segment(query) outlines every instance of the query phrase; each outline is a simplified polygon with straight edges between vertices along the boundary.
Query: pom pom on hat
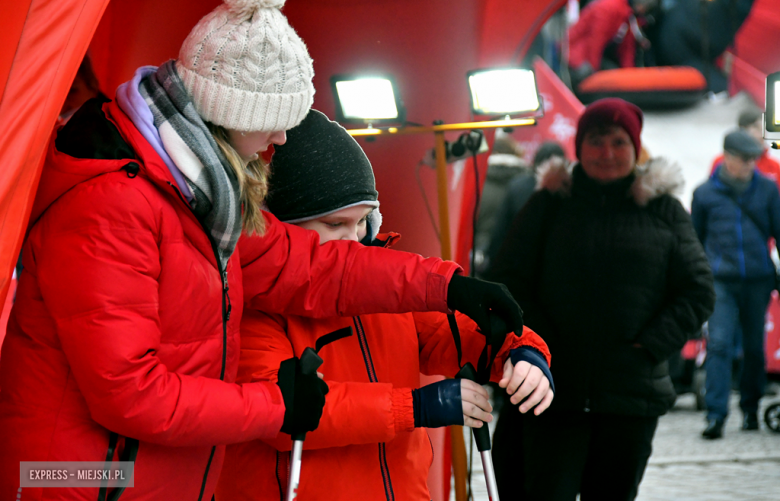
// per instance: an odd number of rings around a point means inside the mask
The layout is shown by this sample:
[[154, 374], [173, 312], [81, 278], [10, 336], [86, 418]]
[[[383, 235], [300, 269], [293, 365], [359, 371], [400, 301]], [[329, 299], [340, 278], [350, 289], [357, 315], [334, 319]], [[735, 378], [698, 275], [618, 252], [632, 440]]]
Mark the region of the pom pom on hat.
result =
[[313, 64], [305, 45], [278, 8], [284, 5], [284, 0], [228, 0], [201, 19], [186, 38], [180, 50], [176, 68], [197, 112], [204, 120], [229, 129], [249, 132], [260, 131], [271, 132], [291, 129], [300, 123], [309, 111], [313, 102]]
[[226, 4], [229, 11], [239, 17], [247, 17], [254, 13], [257, 10], [264, 8], [272, 8], [281, 9], [285, 3], [286, 0], [224, 0], [225, 5]]

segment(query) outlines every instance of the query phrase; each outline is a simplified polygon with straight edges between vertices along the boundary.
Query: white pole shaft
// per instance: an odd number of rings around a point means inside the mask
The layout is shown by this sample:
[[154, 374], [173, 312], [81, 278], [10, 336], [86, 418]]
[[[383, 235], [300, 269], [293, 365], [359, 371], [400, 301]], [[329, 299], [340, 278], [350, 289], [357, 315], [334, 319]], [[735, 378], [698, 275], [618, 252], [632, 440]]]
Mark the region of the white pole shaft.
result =
[[286, 496], [286, 501], [293, 501], [297, 499], [297, 491], [300, 478], [303, 441], [301, 440], [294, 440], [291, 455], [291, 461], [290, 474]]
[[499, 498], [496, 481], [495, 474], [493, 467], [492, 459], [490, 450], [481, 451], [481, 456], [487, 487], [489, 499], [491, 501], [499, 501]]

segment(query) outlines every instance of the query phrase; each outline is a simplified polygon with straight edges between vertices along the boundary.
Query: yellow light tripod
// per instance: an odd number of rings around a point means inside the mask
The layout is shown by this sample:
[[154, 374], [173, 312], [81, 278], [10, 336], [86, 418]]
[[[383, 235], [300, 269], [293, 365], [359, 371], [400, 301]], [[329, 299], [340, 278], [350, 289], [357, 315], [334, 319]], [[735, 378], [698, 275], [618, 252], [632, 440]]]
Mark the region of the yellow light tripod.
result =
[[[435, 154], [440, 234], [441, 256], [443, 260], [452, 260], [447, 183], [445, 132], [465, 131], [479, 129], [518, 127], [534, 125], [538, 122], [533, 118], [526, 118], [436, 125], [427, 127], [423, 126], [353, 129], [347, 131], [353, 136], [371, 136], [413, 134], [434, 133], [435, 139]], [[450, 431], [455, 494], [456, 501], [467, 501], [466, 479], [467, 475], [467, 464], [465, 444], [462, 426], [451, 426]]]

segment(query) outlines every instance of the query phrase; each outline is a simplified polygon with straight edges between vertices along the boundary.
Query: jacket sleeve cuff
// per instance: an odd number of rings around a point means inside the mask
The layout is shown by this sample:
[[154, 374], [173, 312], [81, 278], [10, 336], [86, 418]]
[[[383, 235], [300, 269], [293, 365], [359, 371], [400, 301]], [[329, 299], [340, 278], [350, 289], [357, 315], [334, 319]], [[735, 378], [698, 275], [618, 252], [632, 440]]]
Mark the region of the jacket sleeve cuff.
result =
[[539, 368], [550, 383], [550, 387], [554, 393], [555, 391], [555, 387], [550, 369], [544, 356], [540, 351], [535, 348], [527, 346], [521, 346], [510, 351], [510, 357], [514, 366], [521, 361], [527, 362]]
[[447, 304], [447, 295], [449, 283], [452, 277], [456, 273], [462, 273], [462, 269], [457, 263], [450, 261], [443, 261], [428, 275], [427, 286], [427, 304], [429, 311], [437, 311], [447, 313], [454, 313], [449, 308]]
[[394, 433], [414, 431], [414, 419], [412, 393], [410, 388], [392, 389], [392, 408], [394, 419]]
[[270, 438], [274, 437], [280, 433], [284, 420], [286, 408], [281, 390], [276, 383], [265, 381], [255, 382], [243, 386], [261, 386], [267, 389], [267, 395], [268, 403], [266, 406], [264, 414], [267, 425], [261, 438]]

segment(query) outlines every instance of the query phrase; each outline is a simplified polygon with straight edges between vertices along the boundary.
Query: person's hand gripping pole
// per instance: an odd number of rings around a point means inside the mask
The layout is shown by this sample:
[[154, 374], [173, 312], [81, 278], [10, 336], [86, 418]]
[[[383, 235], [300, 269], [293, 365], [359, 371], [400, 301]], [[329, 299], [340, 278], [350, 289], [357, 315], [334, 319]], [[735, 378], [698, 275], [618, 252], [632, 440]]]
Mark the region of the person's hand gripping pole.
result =
[[351, 335], [352, 327], [346, 327], [320, 337], [316, 343], [316, 349], [307, 346], [300, 358], [293, 358], [286, 360], [280, 365], [278, 383], [282, 392], [286, 408], [284, 422], [280, 431], [291, 434], [293, 442], [291, 454], [290, 472], [286, 497], [286, 501], [297, 500], [297, 492], [300, 479], [302, 450], [307, 431], [315, 431], [319, 423], [325, 403], [325, 396], [328, 392], [327, 384], [321, 380], [317, 372], [323, 361], [318, 352], [326, 344]]
[[[481, 427], [472, 427], [472, 432], [479, 452], [481, 456], [486, 482], [489, 499], [492, 501], [499, 501], [497, 487], [491, 453], [491, 440], [487, 423], [484, 421]], [[464, 379], [477, 382], [477, 372], [471, 363], [467, 362], [454, 377], [457, 379]]]
[[[292, 438], [293, 442], [291, 454], [291, 465], [286, 500], [291, 501], [297, 499], [297, 491], [300, 479], [301, 461], [303, 445], [306, 435], [306, 431], [297, 431], [292, 433]], [[318, 368], [322, 365], [323, 361], [316, 351], [308, 346], [300, 357], [300, 374], [307, 376], [316, 375]]]
[[[486, 337], [486, 347], [479, 359], [480, 374], [469, 361], [462, 367], [454, 378], [473, 381], [479, 384], [484, 384], [489, 380], [490, 368], [499, 348], [502, 344], [508, 331], [507, 325], [501, 317], [491, 311], [488, 315], [488, 326], [483, 332]], [[487, 423], [483, 421], [481, 426], [471, 428], [474, 438], [481, 456], [489, 499], [493, 501], [499, 501], [499, 497], [491, 453], [491, 440]], [[459, 329], [453, 316], [449, 316], [450, 324], [458, 355], [458, 364], [460, 365], [462, 355]], [[488, 355], [489, 347], [492, 353]], [[519, 331], [522, 332], [522, 324]]]

